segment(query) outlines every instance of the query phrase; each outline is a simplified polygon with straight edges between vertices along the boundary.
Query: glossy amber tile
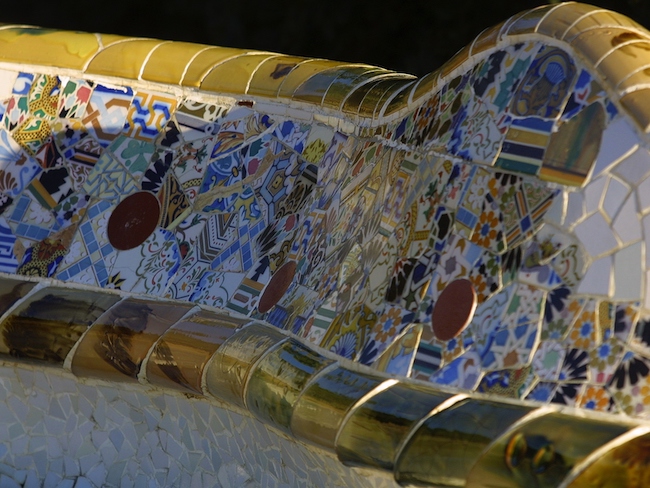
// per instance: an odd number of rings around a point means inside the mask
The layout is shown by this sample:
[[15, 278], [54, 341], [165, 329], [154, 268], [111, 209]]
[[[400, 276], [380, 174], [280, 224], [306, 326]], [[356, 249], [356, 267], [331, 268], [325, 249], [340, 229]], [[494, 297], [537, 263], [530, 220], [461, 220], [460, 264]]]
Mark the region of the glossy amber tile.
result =
[[299, 399], [295, 406], [291, 422], [291, 431], [297, 437], [333, 451], [335, 447], [335, 439], [344, 417], [347, 412], [357, 401], [384, 382], [384, 378], [374, 377], [364, 373], [354, 372], [341, 367], [324, 372], [311, 382]]
[[622, 28], [609, 28], [605, 27], [592, 29], [575, 37], [571, 44], [573, 48], [593, 66], [597, 66], [600, 60], [619, 46], [631, 42], [643, 39], [641, 35]]
[[629, 438], [599, 456], [574, 479], [568, 484], [568, 488], [590, 488], [594, 487], [603, 488], [636, 487], [640, 488], [650, 486], [650, 433], [642, 433]]
[[416, 101], [425, 96], [432, 94], [437, 85], [440, 75], [440, 70], [436, 70], [420, 79], [412, 89], [410, 97], [410, 101]]
[[647, 60], [650, 53], [650, 41], [640, 41], [618, 47], [604, 58], [603, 58], [598, 67], [601, 74], [610, 82], [611, 86], [616, 86], [622, 81], [628, 78], [631, 73], [635, 72], [647, 64]]
[[245, 50], [232, 48], [212, 47], [201, 51], [192, 59], [187, 67], [186, 72], [182, 81], [182, 86], [191, 86], [196, 87], [200, 86], [202, 81], [206, 76], [214, 67], [227, 60], [248, 53]]
[[211, 70], [202, 81], [200, 86], [201, 90], [216, 92], [223, 92], [235, 94], [245, 94], [249, 82], [253, 74], [261, 63], [268, 59], [278, 57], [273, 54], [245, 54], [228, 60], [218, 65]]
[[646, 62], [648, 63], [639, 68], [635, 72], [631, 73], [628, 77], [619, 82], [616, 89], [619, 93], [623, 93], [632, 89], [636, 87], [645, 87], [650, 86], [650, 62]]
[[2, 315], [6, 312], [19, 300], [20, 300], [26, 296], [28, 292], [32, 290], [36, 284], [36, 282], [23, 281], [19, 279], [17, 279], [2, 277], [0, 280], [0, 315]]
[[466, 62], [469, 56], [470, 46], [468, 45], [463, 48], [459, 51], [448, 61], [441, 67], [440, 77], [444, 78], [448, 76], [455, 70], [461, 66], [462, 64]]
[[100, 46], [97, 38], [92, 34], [74, 32], [56, 31], [35, 28], [21, 27], [7, 27], [0, 30], [0, 43], [1, 61], [29, 64], [38, 64], [73, 69], [83, 69], [89, 59], [98, 52]]
[[217, 398], [238, 406], [244, 408], [244, 390], [252, 367], [259, 358], [277, 344], [288, 338], [273, 327], [259, 324], [250, 324], [234, 334], [220, 347], [207, 364], [205, 374], [207, 393]]
[[[382, 115], [389, 102], [395, 107], [393, 111], [399, 110], [399, 108], [403, 108], [408, 97], [409, 92], [408, 88], [414, 83], [414, 79], [403, 79], [398, 82], [385, 91], [376, 104], [374, 112], [374, 117], [376, 118]], [[397, 99], [397, 102], [393, 104], [394, 99]]]
[[565, 33], [576, 21], [592, 12], [599, 10], [599, 8], [591, 5], [576, 3], [563, 3], [551, 11], [539, 24], [537, 28], [537, 32], [558, 39], [562, 39]]
[[280, 86], [277, 96], [282, 97], [291, 98], [296, 89], [313, 76], [321, 72], [349, 64], [340, 62], [317, 59], [312, 59], [299, 64], [288, 74]]
[[359, 116], [372, 117], [376, 116], [383, 105], [382, 101], [384, 101], [398, 89], [408, 83], [408, 80], [392, 79], [387, 78], [377, 83], [377, 85], [372, 89], [368, 91], [358, 107], [358, 112]]
[[184, 42], [168, 42], [160, 45], [154, 49], [146, 63], [142, 73], [142, 79], [161, 83], [180, 84], [183, 78], [186, 67], [196, 55], [208, 47], [203, 45]]
[[575, 37], [588, 30], [597, 27], [611, 27], [615, 28], [622, 27], [628, 27], [634, 30], [640, 29], [642, 31], [646, 30], [638, 24], [625, 16], [606, 10], [596, 10], [585, 16], [579, 20], [566, 32], [563, 41], [572, 42]]
[[515, 405], [478, 400], [464, 400], [432, 416], [424, 422], [408, 441], [401, 453], [395, 467], [395, 478], [401, 484], [422, 484], [463, 486], [468, 473], [483, 451], [490, 443], [501, 435], [513, 424], [533, 409], [533, 407]]
[[306, 80], [306, 81], [296, 88], [292, 95], [292, 99], [314, 103], [320, 105], [331, 84], [340, 76], [343, 71], [353, 67], [344, 66], [325, 70], [315, 74]]
[[603, 421], [573, 417], [556, 413], [552, 413], [523, 422], [516, 428], [506, 433], [486, 450], [469, 473], [466, 486], [470, 488], [489, 486], [497, 486], [505, 488], [513, 488], [522, 486], [557, 487], [572, 469], [598, 448], [627, 431], [630, 427]]
[[494, 47], [499, 40], [500, 32], [506, 22], [501, 22], [501, 23], [486, 29], [481, 32], [472, 43], [470, 49], [470, 54], [474, 55]]
[[407, 107], [408, 101], [412, 92], [412, 87], [415, 85], [416, 81], [412, 81], [401, 87], [398, 93], [389, 101], [385, 104], [380, 113], [381, 116], [389, 116], [398, 111], [406, 107]]
[[549, 5], [538, 7], [527, 12], [511, 24], [508, 28], [507, 35], [516, 35], [536, 32], [537, 28], [541, 23], [547, 14], [558, 6]]
[[191, 309], [192, 305], [141, 300], [129, 298], [114, 305], [97, 320], [79, 343], [72, 359], [72, 372], [78, 376], [92, 376], [111, 381], [136, 381], [142, 363], [151, 348], [161, 335]]
[[393, 469], [398, 447], [414, 425], [452, 395], [435, 392], [430, 389], [410, 384], [398, 384], [373, 396], [354, 410], [340, 430], [337, 441], [336, 450], [339, 459], [347, 465], [364, 466], [389, 470]]
[[323, 106], [335, 109], [339, 109], [341, 104], [350, 93], [357, 87], [371, 79], [380, 75], [389, 73], [389, 71], [381, 68], [374, 68], [366, 66], [357, 66], [337, 69], [340, 73], [329, 87], [322, 101]]
[[[118, 295], [82, 290], [49, 287], [36, 291], [33, 295], [22, 301], [0, 325], [0, 353], [9, 354], [17, 358], [30, 359], [62, 364], [74, 345], [91, 324], [119, 299]], [[22, 293], [19, 288], [15, 293]]]
[[620, 101], [623, 106], [632, 116], [643, 131], [647, 133], [650, 132], [650, 88], [632, 92], [622, 97]]
[[372, 116], [376, 107], [377, 103], [383, 94], [401, 80], [398, 75], [388, 74], [380, 77], [359, 87], [350, 94], [345, 101], [342, 107], [342, 111], [352, 114], [357, 114], [361, 116]]
[[262, 63], [252, 77], [249, 86], [247, 93], [253, 95], [260, 95], [264, 96], [275, 97], [280, 86], [288, 74], [300, 63], [306, 60], [307, 58], [291, 56], [277, 56], [268, 59]]
[[269, 422], [273, 425], [289, 433], [291, 417], [294, 405], [299, 395], [309, 381], [313, 377], [321, 370], [334, 362], [311, 350], [294, 340], [290, 339], [263, 357], [251, 373], [245, 393], [247, 409], [261, 420]]
[[85, 73], [92, 74], [138, 79], [144, 63], [149, 53], [163, 41], [138, 39], [136, 40], [129, 40], [113, 44], [95, 55], [86, 68]]
[[202, 310], [178, 322], [167, 331], [155, 345], [147, 361], [146, 378], [152, 384], [181, 390], [196, 394], [202, 394], [202, 376], [205, 365], [217, 349], [239, 328], [248, 320], [233, 317], [223, 314]]

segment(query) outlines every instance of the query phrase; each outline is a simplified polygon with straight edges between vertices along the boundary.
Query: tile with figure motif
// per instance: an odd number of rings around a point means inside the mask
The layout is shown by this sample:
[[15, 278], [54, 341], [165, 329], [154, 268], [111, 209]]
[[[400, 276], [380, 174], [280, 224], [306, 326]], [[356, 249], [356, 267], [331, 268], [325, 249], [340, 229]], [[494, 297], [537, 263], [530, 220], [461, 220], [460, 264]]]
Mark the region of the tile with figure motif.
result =
[[16, 196], [21, 193], [26, 186], [42, 171], [37, 161], [30, 156], [16, 143], [8, 132], [0, 129], [0, 191], [12, 196]]
[[534, 239], [527, 243], [522, 244], [525, 248], [523, 256], [523, 261], [518, 276], [518, 281], [533, 286], [541, 288], [549, 291], [562, 285], [561, 279], [550, 264], [541, 264], [539, 262], [542, 252], [540, 245]]
[[536, 349], [539, 341], [539, 324], [529, 322], [501, 328], [492, 332], [488, 338], [489, 349], [481, 355], [481, 364], [484, 369], [489, 370], [514, 369], [525, 367], [531, 364]]
[[505, 128], [500, 128], [494, 113], [475, 95], [470, 98], [466, 110], [466, 115], [458, 120], [451, 139], [448, 144], [448, 149], [451, 153], [470, 161], [482, 164], [491, 165], [493, 164], [500, 150], [504, 138]]
[[131, 102], [127, 115], [124, 127], [124, 134], [139, 140], [148, 141], [153, 141], [166, 125], [169, 121], [176, 108], [177, 102], [176, 98], [170, 96], [165, 94], [143, 91], [136, 91]]
[[251, 315], [256, 310], [261, 294], [271, 277], [271, 270], [269, 264], [269, 258], [266, 256], [259, 260], [251, 267], [226, 306], [226, 308], [245, 315]]
[[30, 113], [35, 117], [40, 119], [51, 120], [58, 116], [58, 109], [61, 87], [61, 81], [58, 76], [42, 74], [37, 76], [30, 90], [28, 102]]
[[92, 197], [116, 203], [123, 197], [136, 191], [138, 187], [137, 183], [117, 160], [106, 151], [99, 159], [88, 174], [87, 178], [82, 188], [83, 191]]
[[316, 123], [312, 125], [312, 126], [308, 136], [305, 141], [305, 147], [302, 153], [303, 158], [310, 163], [317, 163], [321, 161], [323, 157], [330, 147], [334, 138], [334, 130], [327, 126]]
[[115, 206], [105, 200], [100, 200], [88, 206], [86, 212], [86, 218], [80, 225], [69, 247], [68, 252], [59, 266], [55, 278], [65, 281], [88, 284], [96, 286], [107, 286], [111, 278], [109, 273], [113, 265], [116, 254], [108, 239], [107, 230], [108, 220]]
[[[615, 307], [614, 330], [614, 336], [618, 338], [621, 342], [628, 343], [630, 340], [630, 335], [639, 329], [637, 325], [640, 315], [639, 309], [634, 306], [626, 304], [620, 304]], [[645, 330], [645, 326], [641, 326], [640, 329]]]
[[542, 165], [554, 125], [553, 121], [535, 117], [513, 119], [506, 134], [499, 156], [493, 166], [509, 171], [531, 175], [537, 175]]
[[34, 157], [42, 168], [45, 169], [62, 166], [65, 160], [62, 153], [55, 142], [54, 135], [51, 134], [35, 154]]
[[166, 176], [162, 187], [158, 192], [157, 196], [161, 207], [160, 226], [165, 229], [169, 230], [173, 229], [191, 213], [191, 206], [189, 201], [184, 193], [173, 173]]
[[123, 130], [127, 117], [128, 112], [133, 98], [133, 92], [130, 88], [124, 87], [112, 87], [100, 84], [97, 84], [94, 88], [82, 119], [84, 125], [88, 131], [103, 147], [107, 147]]
[[624, 351], [624, 346], [617, 338], [610, 338], [591, 350], [589, 354], [590, 381], [596, 385], [606, 385], [610, 382], [623, 357]]
[[603, 412], [618, 413], [618, 409], [613, 398], [607, 388], [599, 385], [586, 385], [585, 391], [581, 397], [578, 407]]
[[86, 214], [86, 208], [90, 202], [91, 198], [88, 194], [75, 192], [67, 197], [51, 210], [57, 222], [62, 228], [70, 224], [75, 224], [80, 222]]
[[128, 171], [135, 180], [139, 181], [147, 169], [152, 159], [156, 149], [153, 143], [144, 140], [140, 140], [120, 135], [107, 148], [115, 157]]
[[319, 163], [318, 182], [319, 185], [324, 185], [331, 182], [335, 182], [338, 178], [335, 178], [340, 163], [345, 158], [344, 151], [348, 136], [340, 132], [336, 132], [333, 136], [331, 143], [327, 149]]
[[396, 339], [373, 366], [380, 371], [383, 371], [387, 373], [407, 377], [410, 375], [422, 330], [422, 324], [412, 324], [405, 332], [402, 336]]
[[5, 109], [3, 120], [4, 129], [12, 131], [24, 122], [28, 116], [29, 112], [29, 107], [28, 96], [35, 78], [34, 74], [20, 72], [15, 81], [11, 96]]
[[[369, 364], [365, 357], [369, 352], [363, 348], [367, 343], [367, 336], [377, 322], [378, 318], [377, 314], [364, 305], [359, 305], [335, 316], [319, 346], [352, 360], [358, 360], [364, 363]], [[313, 307], [303, 298], [298, 306], [302, 309], [299, 313], [293, 312], [286, 322], [288, 331], [292, 329], [291, 325], [299, 315], [305, 316], [308, 309]]]
[[154, 140], [154, 144], [159, 147], [162, 147], [174, 150], [178, 148], [183, 142], [176, 122], [174, 116], [172, 116], [171, 120], [163, 127], [158, 135]]
[[50, 277], [54, 275], [59, 265], [67, 252], [77, 227], [73, 225], [52, 234], [40, 241], [33, 243], [31, 247], [27, 248], [22, 258], [21, 263], [17, 270], [17, 274], [29, 276]]
[[214, 144], [214, 140], [211, 136], [207, 138], [197, 139], [189, 143], [181, 145], [175, 154], [172, 166], [174, 172], [183, 190], [192, 204], [194, 202], [200, 191], [206, 168], [205, 164]]
[[599, 345], [601, 341], [600, 333], [597, 321], [597, 313], [598, 301], [594, 299], [587, 299], [581, 312], [577, 315], [575, 320], [569, 331], [564, 343], [568, 346], [585, 350], [589, 350], [593, 349]]
[[51, 210], [68, 197], [74, 192], [73, 182], [68, 170], [64, 165], [59, 167], [47, 169], [43, 171], [35, 178], [31, 182], [27, 189], [36, 200], [45, 208]]
[[572, 244], [559, 253], [556, 257], [551, 260], [551, 265], [568, 289], [572, 290], [576, 290], [583, 278], [586, 266], [584, 254], [580, 249], [578, 245]]
[[241, 150], [241, 164], [239, 169], [242, 179], [253, 177], [260, 171], [260, 174], [266, 170], [272, 159], [272, 155], [275, 153], [274, 148], [278, 142], [269, 133], [245, 146]]
[[566, 348], [560, 343], [556, 341], [542, 341], [534, 354], [532, 363], [535, 373], [541, 381], [557, 381], [559, 378], [560, 368], [563, 363], [566, 352]]
[[458, 236], [452, 236], [448, 241], [447, 248], [442, 252], [437, 264], [433, 271], [428, 293], [435, 302], [440, 294], [451, 281], [460, 278], [468, 278], [475, 267], [476, 263], [480, 260], [482, 253], [482, 249], [478, 246]]
[[198, 248], [190, 248], [183, 257], [175, 277], [171, 281], [164, 297], [181, 300], [189, 300], [204, 273], [210, 270], [210, 262], [200, 259]]
[[288, 120], [279, 124], [273, 134], [285, 145], [298, 153], [302, 153], [305, 147], [305, 142], [310, 130], [310, 125], [302, 122], [296, 122]]
[[118, 252], [110, 273], [113, 277], [119, 275], [122, 281], [120, 289], [137, 293], [144, 293], [156, 296], [162, 296], [166, 290], [169, 282], [175, 275], [181, 263], [180, 253], [177, 242], [172, 232], [162, 229], [156, 229], [142, 244], [132, 249]]
[[259, 180], [259, 185], [254, 188], [255, 192], [259, 199], [263, 201], [268, 209], [268, 217], [269, 221], [274, 220], [276, 213], [281, 210], [281, 202], [285, 200], [292, 190], [294, 182], [300, 173], [301, 166], [298, 158], [295, 153], [288, 151], [283, 151], [276, 155], [272, 166], [264, 176], [264, 178]]
[[145, 191], [149, 191], [155, 194], [159, 192], [172, 165], [175, 152], [162, 149], [157, 149], [153, 154], [150, 162], [141, 180], [140, 185], [141, 189]]
[[219, 130], [214, 138], [215, 142], [210, 156], [213, 160], [224, 156], [233, 151], [240, 149], [246, 141], [246, 132], [248, 119], [252, 116], [249, 116], [243, 119], [224, 122], [220, 125]]
[[564, 50], [551, 46], [542, 46], [537, 53], [533, 61], [524, 75], [511, 101], [510, 110], [513, 115], [525, 117], [534, 116], [549, 119], [555, 119], [561, 114], [566, 104], [576, 78], [576, 67], [572, 59]]
[[196, 239], [196, 247], [198, 259], [210, 263], [213, 269], [220, 270], [224, 263], [230, 263], [228, 267], [230, 271], [242, 271], [238, 268], [232, 269], [233, 263], [230, 262], [234, 259], [239, 262], [238, 255], [241, 248], [241, 243], [238, 239], [239, 218], [237, 214], [232, 213], [230, 214], [215, 214], [208, 217], [201, 231]]
[[482, 377], [480, 356], [473, 350], [468, 350], [459, 357], [432, 374], [430, 378], [431, 382], [447, 386], [459, 388], [467, 390], [474, 390], [478, 385]]
[[63, 85], [60, 95], [57, 109], [58, 117], [62, 119], [79, 119], [85, 114], [87, 105], [90, 99], [94, 83], [90, 81], [78, 79], [68, 79]]
[[540, 324], [543, 317], [543, 312], [547, 293], [543, 290], [524, 284], [517, 284], [515, 288], [512, 298], [503, 318], [503, 327], [513, 328], [523, 324]]
[[586, 384], [564, 383], [560, 383], [557, 388], [551, 402], [552, 403], [569, 406], [573, 407], [580, 403], [587, 386]]
[[[414, 313], [396, 304], [386, 304], [381, 313], [377, 313], [378, 318], [376, 322], [368, 332], [363, 347], [359, 361], [363, 364], [371, 365], [376, 362], [413, 321], [414, 317]], [[419, 336], [416, 344], [419, 343]]]
[[530, 390], [535, 380], [535, 376], [530, 366], [520, 368], [499, 370], [488, 373], [484, 376], [477, 387], [476, 391], [483, 393], [504, 397], [520, 399], [524, 397]]
[[33, 117], [29, 117], [12, 132], [13, 139], [30, 155], [35, 156], [39, 151], [51, 138], [51, 134], [50, 121]]
[[641, 415], [647, 416], [648, 408], [650, 401], [650, 360], [642, 354], [625, 348], [622, 359], [615, 371], [612, 378], [607, 386], [608, 391], [610, 392], [616, 404], [625, 414], [638, 416]]
[[199, 193], [205, 193], [216, 187], [227, 187], [236, 184], [242, 180], [242, 174], [241, 170], [242, 162], [240, 151], [235, 151], [224, 156], [209, 163], [206, 168], [201, 188]]
[[565, 339], [571, 327], [578, 318], [582, 311], [585, 304], [585, 299], [572, 296], [570, 289], [565, 286], [562, 286], [549, 291], [545, 304], [544, 317], [541, 337], [543, 341], [550, 339], [560, 341]]
[[501, 266], [501, 256], [488, 252], [484, 252], [472, 271], [470, 273], [469, 278], [477, 295], [477, 301], [479, 304], [485, 302], [496, 293], [500, 291], [502, 287]]

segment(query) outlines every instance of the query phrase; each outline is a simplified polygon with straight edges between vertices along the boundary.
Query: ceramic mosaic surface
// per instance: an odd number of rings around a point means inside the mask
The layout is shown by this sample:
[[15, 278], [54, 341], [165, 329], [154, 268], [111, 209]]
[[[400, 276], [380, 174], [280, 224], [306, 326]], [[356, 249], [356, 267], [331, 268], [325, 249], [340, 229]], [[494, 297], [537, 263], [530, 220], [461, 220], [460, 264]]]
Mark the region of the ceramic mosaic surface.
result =
[[[650, 138], [650, 33], [624, 16], [574, 3], [535, 8], [486, 31], [439, 70], [421, 79], [373, 67], [181, 43], [0, 26], [0, 353], [8, 371], [14, 367], [21, 383], [26, 363], [58, 368], [61, 378], [77, 377], [81, 385], [107, 385], [112, 399], [142, 383], [146, 398], [174, 391], [195, 400], [187, 408], [237, 412], [270, 428], [261, 445], [280, 435], [323, 457], [335, 454], [343, 465], [326, 474], [361, 485], [355, 466], [374, 470], [368, 482], [465, 486], [645, 486], [650, 468]], [[56, 468], [51, 450], [14, 451], [0, 449], [0, 462], [44, 479], [46, 472], [58, 471], [59, 481], [75, 477]], [[95, 485], [140, 484], [136, 479], [180, 484], [186, 466], [166, 481], [105, 456], [75, 474], [97, 465], [113, 475], [91, 479]], [[12, 406], [18, 421], [5, 420], [5, 435], [13, 438], [26, 422]], [[272, 483], [292, 483], [288, 467], [274, 471]], [[253, 473], [239, 467], [264, 486], [268, 466]], [[131, 418], [148, 414], [142, 400], [130, 410]], [[6, 392], [21, 388], [3, 376]], [[127, 418], [110, 435], [131, 428]], [[318, 484], [323, 480], [306, 476], [300, 483]], [[104, 426], [89, 427], [101, 437]]]

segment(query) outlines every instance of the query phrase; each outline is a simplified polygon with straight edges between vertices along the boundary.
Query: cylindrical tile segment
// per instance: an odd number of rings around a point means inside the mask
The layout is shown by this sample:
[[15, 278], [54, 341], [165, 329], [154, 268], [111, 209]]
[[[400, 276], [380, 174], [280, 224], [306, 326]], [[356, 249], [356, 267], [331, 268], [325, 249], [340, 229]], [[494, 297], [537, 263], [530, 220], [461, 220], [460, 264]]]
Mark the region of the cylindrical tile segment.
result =
[[297, 437], [334, 451], [336, 435], [347, 412], [351, 408], [365, 395], [385, 381], [385, 378], [375, 377], [368, 374], [351, 371], [342, 367], [338, 367], [323, 372], [309, 384], [296, 403], [291, 422], [291, 431]]
[[220, 347], [207, 364], [205, 374], [206, 394], [240, 407], [245, 409], [244, 396], [244, 391], [251, 369], [257, 360], [270, 350], [274, 346], [288, 338], [272, 326], [254, 323], [245, 327], [233, 335]]
[[299, 395], [311, 378], [325, 367], [335, 362], [304, 346], [295, 340], [290, 339], [263, 357], [252, 372], [245, 391], [246, 405], [248, 410], [260, 419], [289, 433], [291, 417], [294, 405]]
[[474, 466], [468, 475], [466, 486], [470, 488], [497, 486], [505, 488], [526, 486], [535, 487], [557, 487], [573, 468], [595, 450], [627, 431], [631, 427], [621, 423], [616, 424], [599, 420], [587, 419], [555, 413], [551, 413], [522, 422], [519, 426], [503, 435], [488, 448]]
[[392, 387], [380, 392], [355, 409], [341, 428], [336, 441], [336, 451], [339, 458], [344, 464], [392, 470], [399, 446], [414, 425], [440, 404], [452, 396], [413, 384], [399, 383]]
[[395, 479], [402, 484], [432, 484], [438, 486], [463, 486], [470, 469], [487, 446], [506, 431], [514, 423], [534, 409], [535, 407], [468, 399], [453, 405], [433, 415], [422, 424], [405, 445], [395, 465]]

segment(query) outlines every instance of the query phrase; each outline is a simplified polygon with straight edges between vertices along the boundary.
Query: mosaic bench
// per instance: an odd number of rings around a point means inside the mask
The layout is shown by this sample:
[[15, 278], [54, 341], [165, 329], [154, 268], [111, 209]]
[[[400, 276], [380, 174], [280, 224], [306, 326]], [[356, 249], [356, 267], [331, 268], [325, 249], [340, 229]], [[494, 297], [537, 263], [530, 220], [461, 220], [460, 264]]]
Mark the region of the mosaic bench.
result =
[[647, 486], [650, 482], [650, 159], [650, 32], [623, 16], [584, 4], [566, 3], [525, 12], [487, 30], [440, 69], [420, 79], [371, 66], [183, 43], [11, 26], [0, 26], [0, 486], [392, 486], [397, 483], [448, 486]]

